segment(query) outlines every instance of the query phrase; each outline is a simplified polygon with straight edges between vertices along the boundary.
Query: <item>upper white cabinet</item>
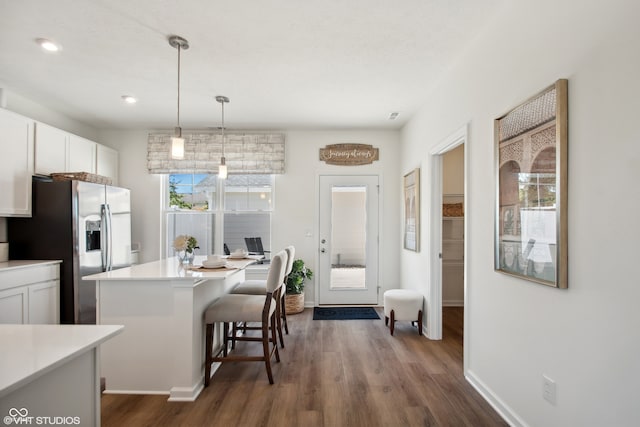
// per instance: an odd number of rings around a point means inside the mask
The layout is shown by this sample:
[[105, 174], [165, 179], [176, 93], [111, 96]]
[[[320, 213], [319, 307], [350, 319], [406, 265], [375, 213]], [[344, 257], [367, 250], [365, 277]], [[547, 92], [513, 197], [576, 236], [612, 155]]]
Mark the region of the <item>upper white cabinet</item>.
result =
[[67, 172], [67, 158], [69, 134], [66, 132], [40, 122], [36, 122], [35, 129], [35, 174], [48, 175], [52, 173]]
[[96, 143], [87, 139], [71, 134], [69, 138], [68, 165], [67, 172], [86, 172], [94, 174], [96, 173]]
[[34, 139], [34, 121], [4, 109], [0, 108], [0, 195], [0, 216], [31, 216], [31, 177], [33, 173]]
[[40, 122], [35, 123], [35, 175], [49, 175], [53, 173], [70, 172], [85, 172], [105, 176], [112, 179], [113, 184], [117, 184], [118, 170], [118, 152], [112, 149], [85, 138], [72, 134]]
[[114, 186], [118, 184], [118, 151], [103, 145], [97, 143], [96, 168], [96, 174], [112, 178]]

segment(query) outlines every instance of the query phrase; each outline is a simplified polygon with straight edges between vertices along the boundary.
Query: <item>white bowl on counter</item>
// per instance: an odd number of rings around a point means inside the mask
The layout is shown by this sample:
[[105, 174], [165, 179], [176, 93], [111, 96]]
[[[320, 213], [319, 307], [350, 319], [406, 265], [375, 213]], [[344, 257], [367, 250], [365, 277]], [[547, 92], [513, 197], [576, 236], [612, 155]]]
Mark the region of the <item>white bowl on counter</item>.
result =
[[249, 255], [247, 251], [233, 251], [228, 257], [231, 259], [243, 259], [247, 257]]
[[206, 260], [202, 263], [204, 268], [220, 268], [225, 267], [226, 263], [226, 261], [225, 260], [211, 261]]

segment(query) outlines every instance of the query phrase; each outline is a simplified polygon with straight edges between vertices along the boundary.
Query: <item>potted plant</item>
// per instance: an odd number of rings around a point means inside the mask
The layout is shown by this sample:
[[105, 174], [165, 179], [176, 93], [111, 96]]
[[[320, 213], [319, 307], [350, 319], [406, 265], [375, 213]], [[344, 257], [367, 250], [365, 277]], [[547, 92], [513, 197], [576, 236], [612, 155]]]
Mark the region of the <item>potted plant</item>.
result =
[[305, 266], [304, 260], [298, 259], [293, 262], [292, 269], [286, 280], [285, 307], [286, 314], [293, 314], [302, 312], [304, 308], [304, 284], [307, 279], [310, 279], [314, 276], [312, 270]]

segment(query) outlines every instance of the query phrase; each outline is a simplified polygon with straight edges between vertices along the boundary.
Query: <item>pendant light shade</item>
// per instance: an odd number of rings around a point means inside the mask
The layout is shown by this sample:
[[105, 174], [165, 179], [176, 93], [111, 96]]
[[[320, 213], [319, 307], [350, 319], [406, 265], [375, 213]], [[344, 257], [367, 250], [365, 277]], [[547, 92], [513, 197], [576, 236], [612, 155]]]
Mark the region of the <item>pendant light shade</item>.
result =
[[184, 138], [176, 136], [175, 136], [171, 138], [172, 143], [171, 146], [171, 157], [174, 159], [183, 159], [184, 157]]
[[226, 179], [228, 175], [228, 174], [225, 157], [222, 157], [218, 171], [218, 175], [219, 179]]
[[222, 142], [222, 154], [220, 164], [218, 170], [218, 179], [227, 179], [228, 173], [225, 156], [225, 150], [224, 152], [225, 144], [225, 137], [224, 133], [225, 129], [224, 120], [224, 104], [229, 102], [229, 98], [224, 96], [216, 96], [215, 100], [221, 104], [222, 114], [221, 128]]
[[182, 138], [182, 131], [180, 125], [180, 83], [181, 61], [181, 50], [190, 48], [187, 40], [181, 37], [173, 35], [175, 36], [170, 36], [168, 40], [170, 45], [178, 50], [178, 61], [177, 84], [177, 124], [175, 128], [175, 134], [172, 139], [171, 152], [171, 157], [174, 159], [184, 159], [185, 143], [184, 138]]

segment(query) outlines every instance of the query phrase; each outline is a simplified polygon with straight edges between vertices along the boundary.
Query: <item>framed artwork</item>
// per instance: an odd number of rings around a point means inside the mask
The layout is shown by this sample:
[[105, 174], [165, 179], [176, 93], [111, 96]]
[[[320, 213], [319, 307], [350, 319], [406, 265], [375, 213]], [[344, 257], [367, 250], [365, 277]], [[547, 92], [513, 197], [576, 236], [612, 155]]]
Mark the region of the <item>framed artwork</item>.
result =
[[494, 128], [497, 174], [497, 201], [495, 219], [495, 267], [497, 271], [553, 287], [568, 288], [567, 265], [567, 172], [568, 138], [568, 80], [562, 79], [495, 120]]
[[412, 251], [419, 252], [420, 234], [420, 202], [419, 198], [420, 190], [420, 169], [418, 167], [404, 176], [404, 248]]

